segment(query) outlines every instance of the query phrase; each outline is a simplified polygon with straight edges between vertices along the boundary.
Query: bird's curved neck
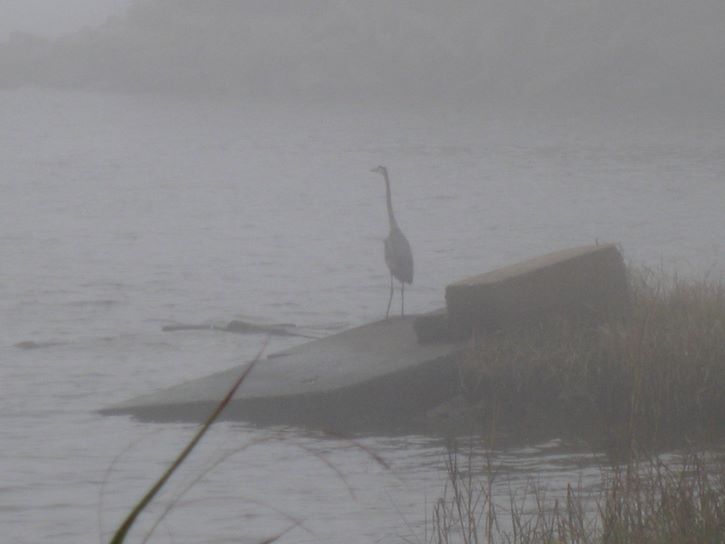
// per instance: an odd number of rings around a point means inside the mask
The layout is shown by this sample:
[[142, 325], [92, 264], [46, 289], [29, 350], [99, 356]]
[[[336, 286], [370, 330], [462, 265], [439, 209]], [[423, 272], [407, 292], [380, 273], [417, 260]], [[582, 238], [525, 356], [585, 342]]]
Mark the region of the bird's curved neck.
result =
[[386, 187], [386, 194], [387, 208], [390, 226], [391, 230], [396, 227], [397, 227], [397, 223], [395, 219], [392, 204], [392, 199], [391, 195], [390, 182], [388, 176], [387, 171], [383, 171], [384, 178]]

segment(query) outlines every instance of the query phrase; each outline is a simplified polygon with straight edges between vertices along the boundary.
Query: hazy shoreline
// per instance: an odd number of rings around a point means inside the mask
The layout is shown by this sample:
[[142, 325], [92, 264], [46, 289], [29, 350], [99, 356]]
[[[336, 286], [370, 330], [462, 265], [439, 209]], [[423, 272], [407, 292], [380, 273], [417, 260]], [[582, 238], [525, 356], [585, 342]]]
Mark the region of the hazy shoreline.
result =
[[124, 15], [114, 15], [104, 24], [52, 40], [16, 33], [0, 45], [0, 71], [4, 88], [32, 85], [121, 92], [154, 92], [297, 104], [334, 104], [372, 108], [387, 104], [393, 107], [445, 108], [490, 111], [591, 112], [620, 117], [635, 116], [656, 118], [660, 115], [720, 117], [720, 91], [725, 85], [725, 40], [716, 22], [725, 20], [725, 5], [703, 0], [685, 8], [674, 4], [664, 7], [652, 0], [576, 9], [554, 0], [531, 7], [521, 0], [503, 7], [460, 0], [445, 9], [430, 1], [412, 9], [380, 2], [354, 6], [343, 1], [319, 0], [303, 7], [286, 1], [272, 7], [259, 1], [239, 4], [154, 1], [134, 3]]

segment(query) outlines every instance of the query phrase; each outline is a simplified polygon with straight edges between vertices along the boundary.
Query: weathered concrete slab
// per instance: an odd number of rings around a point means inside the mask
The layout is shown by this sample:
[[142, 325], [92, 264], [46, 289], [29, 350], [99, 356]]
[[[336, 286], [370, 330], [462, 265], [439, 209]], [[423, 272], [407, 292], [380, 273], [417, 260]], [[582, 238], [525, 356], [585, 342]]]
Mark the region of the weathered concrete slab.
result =
[[[424, 315], [379, 321], [273, 354], [259, 362], [222, 416], [262, 424], [303, 425], [338, 431], [366, 430], [410, 430], [412, 421], [421, 420], [427, 412], [461, 392], [457, 360], [473, 330], [494, 330], [540, 322], [558, 315], [595, 322], [622, 315], [627, 311], [628, 301], [626, 272], [621, 254], [614, 245], [581, 247], [553, 253], [451, 284], [446, 289], [447, 308]], [[159, 420], [203, 420], [224, 396], [244, 367], [240, 366], [137, 398], [101, 411], [110, 414], [132, 414], [140, 418]]]
[[446, 308], [442, 308], [431, 312], [417, 316], [413, 325], [419, 342], [425, 344], [429, 343], [450, 342], [452, 338], [448, 316]]
[[[346, 431], [358, 427], [387, 427], [421, 414], [454, 395], [458, 390], [458, 372], [454, 358], [464, 347], [459, 343], [420, 345], [412, 326], [415, 318], [411, 316], [372, 323], [270, 355], [258, 363], [224, 413], [224, 417], [266, 424], [298, 424]], [[101, 411], [110, 414], [126, 413], [150, 419], [201, 420], [221, 400], [242, 370], [241, 366], [154, 393], [142, 396]]]
[[453, 336], [462, 338], [470, 335], [473, 330], [490, 331], [536, 323], [557, 316], [596, 322], [623, 315], [628, 307], [628, 293], [626, 272], [622, 256], [615, 245], [596, 245], [581, 247], [555, 252], [453, 283], [446, 287], [448, 323]]

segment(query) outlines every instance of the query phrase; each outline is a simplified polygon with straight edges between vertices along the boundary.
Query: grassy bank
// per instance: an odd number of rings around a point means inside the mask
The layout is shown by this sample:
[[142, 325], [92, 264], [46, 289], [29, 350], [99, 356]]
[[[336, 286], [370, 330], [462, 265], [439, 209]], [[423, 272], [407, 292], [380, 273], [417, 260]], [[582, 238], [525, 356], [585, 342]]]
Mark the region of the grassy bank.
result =
[[725, 462], [702, 455], [691, 455], [675, 463], [665, 463], [657, 459], [641, 462], [631, 461], [625, 465], [602, 471], [602, 483], [597, 493], [568, 485], [564, 497], [550, 498], [542, 486], [533, 482], [524, 489], [512, 491], [507, 501], [493, 494], [495, 474], [490, 465], [483, 468], [478, 477], [471, 476], [475, 468], [468, 463], [463, 467], [459, 466], [459, 456], [451, 452], [448, 459], [448, 482], [444, 494], [434, 505], [428, 541], [437, 544], [673, 544], [722, 544], [725, 540]]
[[[609, 464], [601, 469], [601, 483], [595, 491], [582, 489], [572, 483], [561, 496], [553, 497], [537, 482], [512, 490], [508, 498], [494, 494], [496, 474], [493, 459], [475, 468], [468, 457], [462, 466], [455, 451], [448, 455], [448, 482], [441, 498], [433, 506], [430, 543], [588, 544], [725, 544], [725, 458], [712, 453], [721, 450], [725, 433], [725, 285], [709, 279], [696, 281], [642, 271], [629, 271], [631, 313], [624, 319], [594, 327], [557, 319], [534, 328], [484, 335], [475, 339], [461, 364], [461, 376], [474, 419], [485, 433], [498, 430], [535, 440], [552, 432], [586, 439], [609, 454]], [[653, 452], [662, 447], [711, 452], [664, 459]]]
[[640, 444], [668, 444], [672, 441], [722, 439], [720, 433], [725, 427], [725, 286], [720, 282], [707, 279], [696, 281], [641, 271], [630, 272], [631, 313], [626, 319], [592, 328], [563, 320], [553, 321], [528, 330], [503, 332], [478, 337], [468, 351], [462, 364], [462, 380], [468, 399], [474, 404], [477, 418], [484, 422], [496, 421], [499, 427], [577, 429], [590, 438], [617, 442], [634, 440]]

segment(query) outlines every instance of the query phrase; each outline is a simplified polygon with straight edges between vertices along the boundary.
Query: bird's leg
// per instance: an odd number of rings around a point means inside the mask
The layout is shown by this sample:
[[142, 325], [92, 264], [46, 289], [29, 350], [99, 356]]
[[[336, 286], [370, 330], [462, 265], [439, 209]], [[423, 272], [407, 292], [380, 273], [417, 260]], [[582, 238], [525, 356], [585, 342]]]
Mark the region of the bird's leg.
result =
[[389, 313], [391, 304], [394, 292], [394, 282], [392, 272], [390, 275], [390, 292], [389, 299], [386, 312], [386, 321], [389, 317]]
[[401, 317], [404, 317], [404, 286], [405, 284], [402, 280], [401, 282]]

